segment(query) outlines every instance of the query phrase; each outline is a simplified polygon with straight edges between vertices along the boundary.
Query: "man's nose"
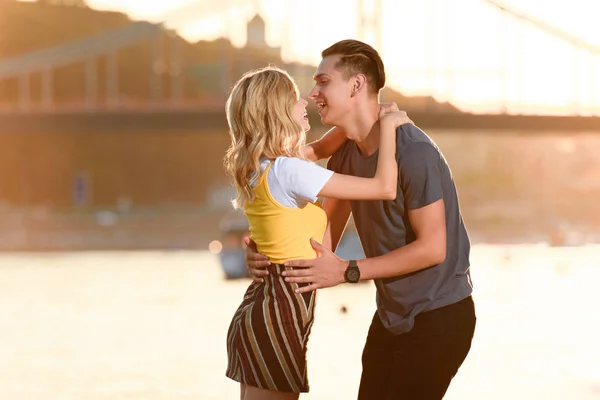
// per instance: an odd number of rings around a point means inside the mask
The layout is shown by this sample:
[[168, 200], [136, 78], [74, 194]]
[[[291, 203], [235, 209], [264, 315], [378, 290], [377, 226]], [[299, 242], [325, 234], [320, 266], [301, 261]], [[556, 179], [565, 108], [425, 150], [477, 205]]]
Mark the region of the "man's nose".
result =
[[309, 93], [309, 98], [313, 99], [314, 100], [318, 94], [318, 90], [316, 84], [311, 90]]

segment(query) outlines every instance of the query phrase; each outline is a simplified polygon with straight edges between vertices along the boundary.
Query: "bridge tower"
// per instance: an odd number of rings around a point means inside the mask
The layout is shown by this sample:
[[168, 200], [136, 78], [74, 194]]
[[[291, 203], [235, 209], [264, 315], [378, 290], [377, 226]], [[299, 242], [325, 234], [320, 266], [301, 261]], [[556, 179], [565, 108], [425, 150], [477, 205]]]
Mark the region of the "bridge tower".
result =
[[356, 37], [357, 39], [370, 44], [379, 51], [383, 48], [382, 19], [382, 0], [357, 0], [357, 14], [357, 32]]

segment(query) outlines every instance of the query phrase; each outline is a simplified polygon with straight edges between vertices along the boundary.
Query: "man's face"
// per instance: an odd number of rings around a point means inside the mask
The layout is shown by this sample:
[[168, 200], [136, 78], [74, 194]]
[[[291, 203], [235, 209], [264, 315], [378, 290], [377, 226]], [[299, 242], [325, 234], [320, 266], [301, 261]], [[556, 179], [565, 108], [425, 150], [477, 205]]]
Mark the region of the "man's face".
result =
[[351, 96], [353, 79], [346, 81], [343, 76], [342, 72], [335, 68], [335, 64], [340, 60], [341, 55], [331, 55], [322, 60], [314, 76], [315, 84], [308, 96], [316, 102], [322, 123], [329, 126], [343, 126], [343, 122], [352, 111], [352, 100]]

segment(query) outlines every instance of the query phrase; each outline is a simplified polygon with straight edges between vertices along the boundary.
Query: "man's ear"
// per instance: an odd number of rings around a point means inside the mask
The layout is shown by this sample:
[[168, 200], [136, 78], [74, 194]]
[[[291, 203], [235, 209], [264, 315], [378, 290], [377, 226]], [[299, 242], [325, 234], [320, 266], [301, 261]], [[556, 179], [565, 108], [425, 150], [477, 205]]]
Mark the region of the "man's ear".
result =
[[354, 78], [352, 90], [351, 97], [354, 97], [359, 93], [364, 90], [365, 90], [367, 82], [366, 76], [363, 74], [358, 74], [354, 76]]

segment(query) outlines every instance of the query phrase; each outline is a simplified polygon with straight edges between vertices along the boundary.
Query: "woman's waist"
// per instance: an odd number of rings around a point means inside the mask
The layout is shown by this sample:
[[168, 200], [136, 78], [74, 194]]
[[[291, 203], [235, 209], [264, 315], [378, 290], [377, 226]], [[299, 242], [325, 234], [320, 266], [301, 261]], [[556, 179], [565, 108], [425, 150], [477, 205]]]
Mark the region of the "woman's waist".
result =
[[318, 241], [323, 237], [326, 230], [327, 222], [326, 218], [322, 223], [314, 223], [307, 219], [300, 219], [296, 221], [285, 221], [282, 223], [277, 223], [266, 218], [254, 218], [248, 217], [249, 225], [249, 229], [255, 242], [259, 244], [277, 247], [281, 247], [283, 251], [293, 252], [293, 249], [297, 247], [305, 248], [307, 245], [310, 249], [310, 239], [315, 237]]
[[276, 276], [281, 276], [283, 271], [287, 271], [296, 269], [300, 269], [303, 267], [299, 267], [285, 266], [283, 263], [291, 260], [287, 260], [279, 262], [275, 262], [275, 261], [271, 259], [271, 264], [265, 268], [269, 271], [269, 274], [273, 274]]
[[316, 258], [317, 254], [310, 244], [310, 237], [302, 238], [301, 240], [289, 238], [278, 240], [274, 238], [268, 239], [260, 237], [252, 236], [252, 238], [256, 245], [259, 253], [269, 258], [270, 262], [276, 264], [283, 264], [288, 261], [303, 259], [311, 259]]

